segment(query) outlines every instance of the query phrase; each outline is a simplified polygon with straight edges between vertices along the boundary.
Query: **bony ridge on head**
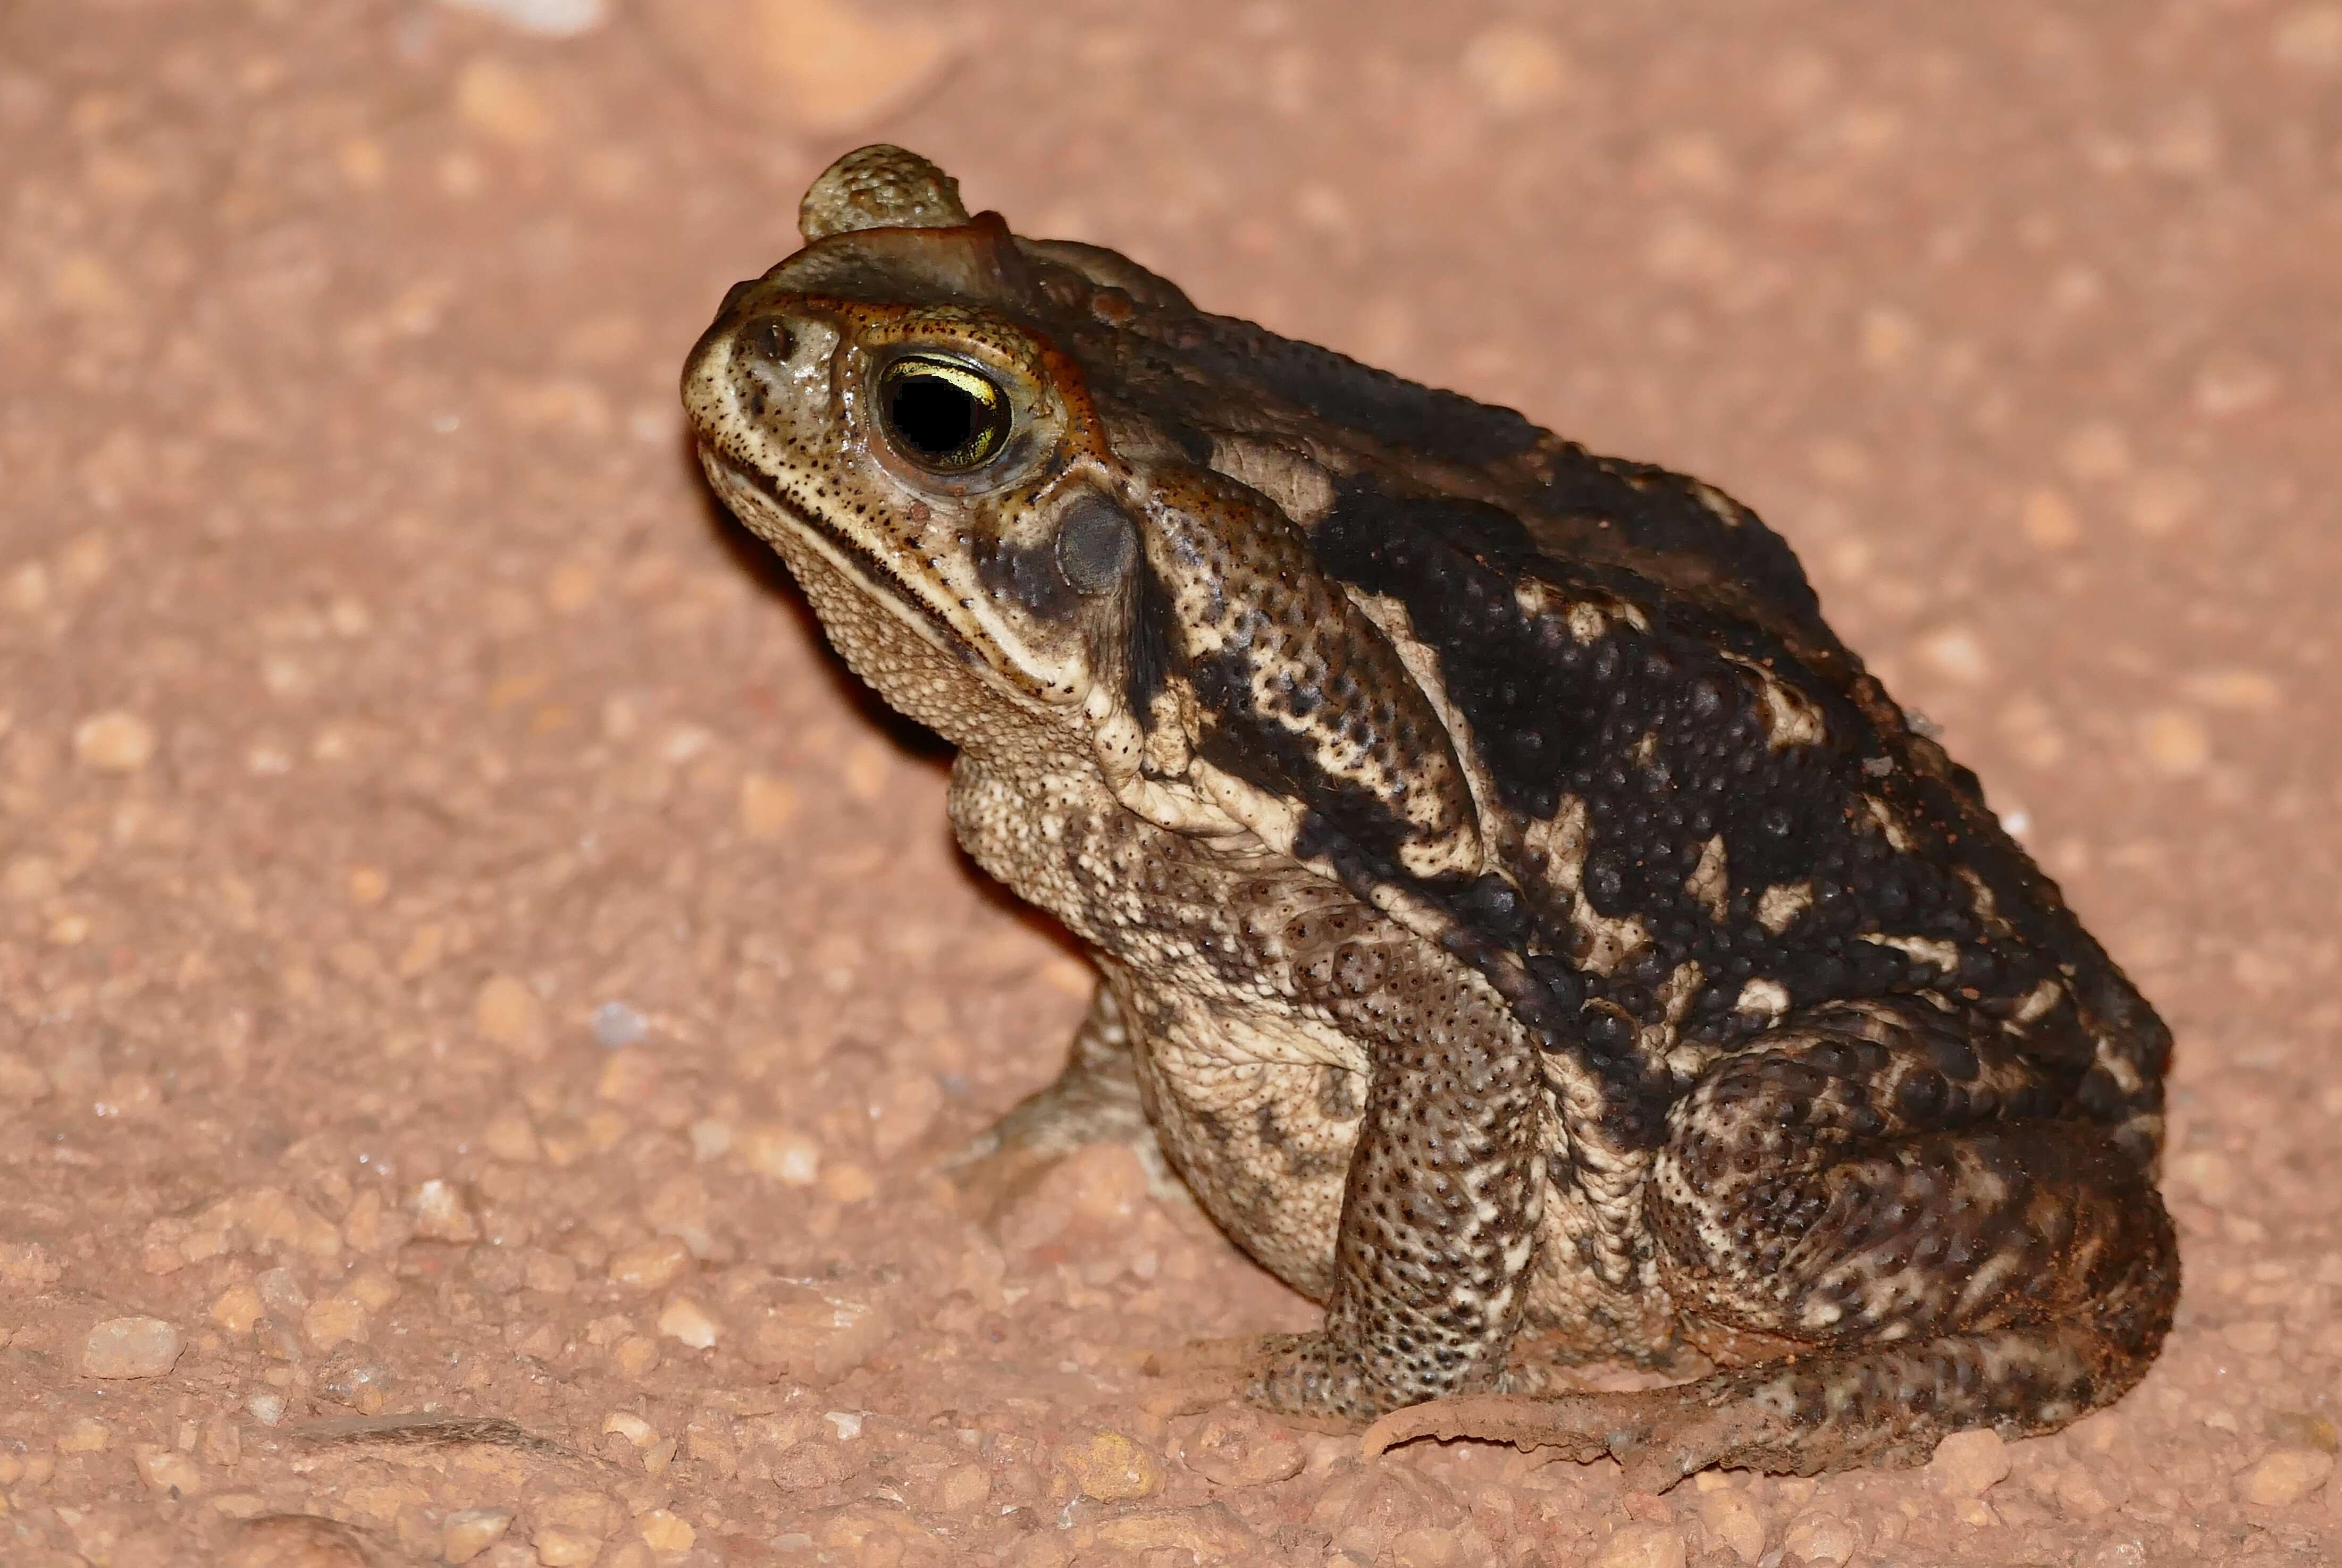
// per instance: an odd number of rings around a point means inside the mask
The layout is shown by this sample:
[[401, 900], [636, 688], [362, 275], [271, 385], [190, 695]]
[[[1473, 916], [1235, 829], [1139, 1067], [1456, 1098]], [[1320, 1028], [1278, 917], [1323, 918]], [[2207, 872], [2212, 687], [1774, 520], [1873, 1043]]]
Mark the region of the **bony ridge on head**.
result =
[[876, 228], [925, 228], [962, 226], [971, 222], [954, 179], [932, 162], [898, 145], [874, 144], [851, 151], [834, 162], [810, 185], [799, 206], [799, 230], [806, 245], [840, 234]]

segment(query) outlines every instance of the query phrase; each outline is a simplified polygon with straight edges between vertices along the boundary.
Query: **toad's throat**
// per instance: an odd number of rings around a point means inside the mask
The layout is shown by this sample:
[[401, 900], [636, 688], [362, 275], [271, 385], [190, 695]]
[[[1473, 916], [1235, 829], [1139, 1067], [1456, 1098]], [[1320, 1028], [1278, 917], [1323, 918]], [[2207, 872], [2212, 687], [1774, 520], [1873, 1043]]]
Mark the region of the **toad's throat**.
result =
[[721, 452], [714, 452], [715, 460], [735, 483], [751, 489], [770, 503], [775, 512], [810, 541], [843, 574], [848, 576], [871, 598], [926, 630], [946, 652], [965, 661], [975, 657], [967, 635], [947, 620], [877, 554], [788, 495], [771, 476]]

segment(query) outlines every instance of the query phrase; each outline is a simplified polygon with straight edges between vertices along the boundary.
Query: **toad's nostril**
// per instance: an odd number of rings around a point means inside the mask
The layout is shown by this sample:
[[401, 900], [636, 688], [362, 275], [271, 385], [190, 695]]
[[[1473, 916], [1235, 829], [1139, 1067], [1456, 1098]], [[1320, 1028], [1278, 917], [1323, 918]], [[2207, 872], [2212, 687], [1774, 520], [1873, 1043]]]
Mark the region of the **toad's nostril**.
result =
[[766, 317], [749, 325], [743, 335], [744, 345], [751, 355], [772, 365], [786, 364], [792, 357], [796, 347], [794, 335], [786, 323], [777, 317]]

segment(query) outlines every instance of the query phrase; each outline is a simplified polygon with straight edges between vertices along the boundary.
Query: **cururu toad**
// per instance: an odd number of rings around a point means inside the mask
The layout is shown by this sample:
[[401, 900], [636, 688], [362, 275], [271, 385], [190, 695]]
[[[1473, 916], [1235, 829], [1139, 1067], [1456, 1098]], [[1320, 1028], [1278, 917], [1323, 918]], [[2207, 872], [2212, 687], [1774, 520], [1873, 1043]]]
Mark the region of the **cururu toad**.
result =
[[[1796, 1471], [1922, 1460], [1949, 1431], [2047, 1432], [2118, 1397], [2143, 1374], [2169, 1325], [2178, 1279], [2174, 1234], [2155, 1186], [2168, 1032], [1987, 807], [1977, 780], [1911, 722], [1830, 630], [1787, 544], [1720, 490], [1656, 467], [1593, 455], [1522, 418], [1196, 309], [1170, 284], [1106, 249], [1017, 236], [922, 158], [878, 146], [840, 159], [805, 197], [802, 251], [731, 293], [685, 370], [683, 394], [714, 489], [789, 565], [846, 661], [893, 704], [957, 745], [949, 814], [975, 860], [1071, 930], [1103, 976], [1065, 1074], [1003, 1123], [1001, 1142], [1044, 1150], [1113, 1136], [1158, 1147], [1226, 1233], [1326, 1311], [1319, 1332], [1263, 1341], [1250, 1359], [1249, 1397], [1292, 1414], [1375, 1423], [1368, 1443], [1473, 1434], [1616, 1455], [1649, 1487], [1716, 1463]], [[1551, 1369], [1576, 1358], [1708, 1370], [1642, 1393], [1567, 1393]]]

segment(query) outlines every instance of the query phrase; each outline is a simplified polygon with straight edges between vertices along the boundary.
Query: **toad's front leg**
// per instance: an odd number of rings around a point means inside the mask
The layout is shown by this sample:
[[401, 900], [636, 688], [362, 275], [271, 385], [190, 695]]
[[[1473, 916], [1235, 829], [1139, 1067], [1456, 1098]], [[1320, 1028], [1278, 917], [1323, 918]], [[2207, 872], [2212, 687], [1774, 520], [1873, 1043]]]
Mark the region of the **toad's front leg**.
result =
[[1418, 988], [1401, 984], [1376, 1005], [1388, 1032], [1377, 1044], [1359, 1134], [1348, 1167], [1324, 1326], [1316, 1333], [1265, 1344], [1246, 1393], [1254, 1402], [1289, 1414], [1360, 1419], [1423, 1400], [1496, 1387], [1522, 1313], [1545, 1183], [1539, 1069], [1534, 1050], [1496, 999], [1469, 977], [1426, 977]]

